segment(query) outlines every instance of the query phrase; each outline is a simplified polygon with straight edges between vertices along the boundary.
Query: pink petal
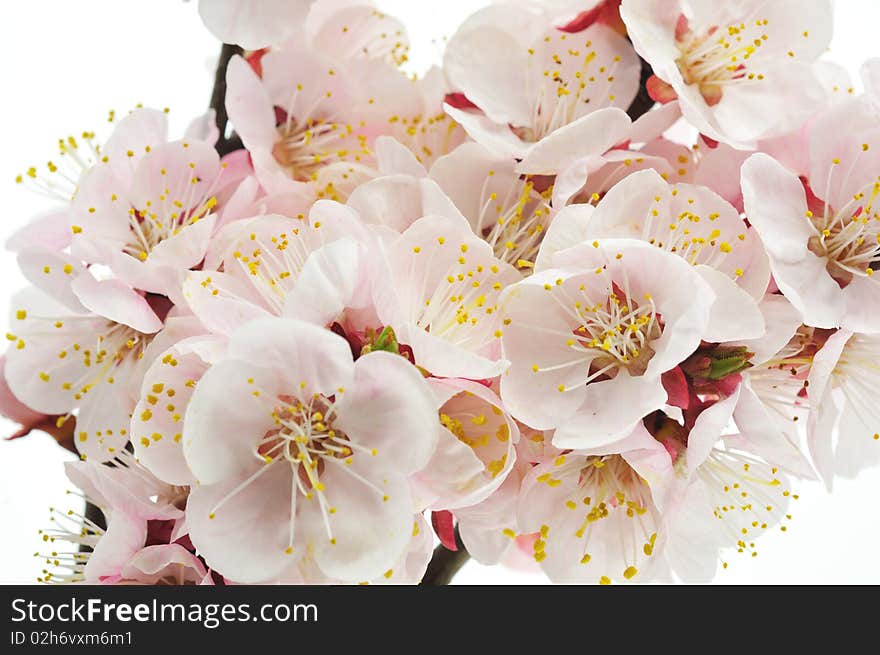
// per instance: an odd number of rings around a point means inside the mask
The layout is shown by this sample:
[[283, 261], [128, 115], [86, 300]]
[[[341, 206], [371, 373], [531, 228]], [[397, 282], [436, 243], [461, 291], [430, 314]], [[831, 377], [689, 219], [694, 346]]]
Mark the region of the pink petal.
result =
[[89, 273], [83, 273], [74, 280], [72, 288], [78, 299], [85, 307], [96, 314], [126, 325], [147, 334], [156, 332], [162, 328], [162, 321], [158, 318], [145, 299], [120, 280], [110, 279], [98, 281]]
[[110, 513], [108, 529], [98, 542], [94, 550], [89, 557], [84, 570], [85, 580], [95, 582], [106, 576], [118, 575], [125, 564], [137, 552], [143, 547], [146, 539], [147, 529], [146, 522], [119, 512]]

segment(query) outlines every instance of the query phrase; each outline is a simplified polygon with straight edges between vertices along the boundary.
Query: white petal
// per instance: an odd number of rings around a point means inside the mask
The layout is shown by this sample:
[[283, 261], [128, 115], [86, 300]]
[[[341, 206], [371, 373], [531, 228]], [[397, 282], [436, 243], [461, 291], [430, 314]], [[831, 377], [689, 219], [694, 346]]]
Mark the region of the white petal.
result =
[[528, 144], [521, 140], [512, 132], [507, 124], [499, 124], [494, 122], [486, 116], [469, 111], [463, 111], [444, 103], [444, 111], [461, 126], [473, 140], [486, 148], [499, 157], [514, 158], [522, 158], [528, 150]]
[[272, 104], [263, 85], [249, 64], [241, 56], [234, 56], [230, 61], [227, 68], [227, 83], [226, 106], [230, 120], [248, 148], [260, 147], [270, 149], [278, 137], [275, 127], [275, 116]]
[[761, 153], [752, 156], [743, 164], [742, 175], [744, 202], [749, 220], [760, 235], [769, 256], [774, 278], [781, 291], [803, 314], [805, 323], [818, 327], [837, 327], [844, 309], [844, 302], [838, 285], [826, 271], [825, 261], [808, 250], [808, 240], [817, 233], [806, 217], [807, 205], [804, 191], [800, 181], [771, 158]]
[[730, 423], [740, 395], [739, 386], [734, 393], [700, 412], [688, 437], [686, 456], [686, 462], [689, 473], [693, 474], [704, 462], [721, 437], [723, 432]]
[[225, 43], [236, 44], [248, 50], [255, 50], [271, 45], [277, 45], [301, 25], [305, 20], [311, 0], [265, 0], [255, 3], [244, 0], [199, 0], [198, 11], [205, 25], [214, 36]]
[[262, 582], [277, 577], [283, 569], [295, 560], [288, 553], [291, 516], [291, 468], [287, 463], [277, 461], [273, 464], [267, 464], [260, 475], [235, 493], [243, 479], [233, 478], [220, 484], [200, 485], [193, 488], [187, 500], [187, 521], [191, 540], [210, 568], [237, 582], [244, 583]]
[[433, 395], [420, 372], [404, 358], [390, 353], [375, 351], [359, 358], [354, 366], [354, 380], [350, 389], [340, 395], [337, 405], [337, 416], [333, 422], [356, 442], [376, 450], [375, 465], [398, 475], [409, 475], [425, 467], [436, 446], [438, 437], [438, 426]]
[[513, 36], [501, 30], [490, 27], [481, 27], [470, 30], [460, 31], [447, 43], [444, 58], [444, 69], [453, 87], [461, 91], [495, 123], [521, 126], [532, 124], [532, 109], [526, 91], [526, 73], [528, 66], [526, 51]]
[[613, 107], [607, 107], [590, 113], [557, 129], [530, 147], [517, 167], [518, 172], [523, 173], [552, 175], [557, 173], [580, 158], [592, 155], [601, 155], [615, 145], [624, 141], [629, 133], [631, 122], [627, 114], [621, 110]]
[[706, 265], [700, 265], [695, 268], [702, 278], [716, 294], [716, 299], [710, 310], [709, 324], [703, 337], [705, 341], [720, 342], [761, 337], [765, 331], [765, 322], [757, 302], [728, 276]]
[[768, 295], [758, 304], [763, 315], [766, 328], [765, 334], [757, 339], [749, 340], [743, 340], [735, 339], [736, 342], [746, 346], [754, 354], [750, 361], [754, 365], [758, 365], [767, 361], [775, 355], [788, 343], [802, 323], [800, 313], [784, 296], [777, 294]]
[[[250, 474], [264, 462], [257, 452], [257, 446], [267, 431], [274, 427], [272, 415], [278, 392], [273, 386], [276, 381], [267, 370], [241, 361], [228, 360], [214, 364], [196, 384], [196, 389], [191, 398], [184, 418], [183, 448], [187, 466], [202, 484], [210, 485]], [[135, 435], [140, 432], [137, 421], [144, 421], [143, 414], [133, 417]]]
[[307, 393], [321, 393], [328, 396], [336, 393], [339, 387], [349, 387], [354, 372], [350, 347], [344, 339], [328, 330], [298, 320], [269, 318], [253, 321], [236, 331], [230, 340], [229, 357], [273, 370], [277, 373], [279, 383], [288, 385], [288, 391], [298, 390], [302, 381], [307, 383]]
[[615, 379], [587, 384], [584, 400], [574, 416], [560, 425], [553, 436], [553, 445], [559, 448], [588, 449], [611, 444], [629, 435], [641, 420], [650, 413], [663, 407], [667, 399], [667, 394], [658, 378], [635, 377], [621, 371]]
[[116, 322], [125, 324], [143, 333], [154, 333], [162, 328], [162, 323], [145, 299], [128, 286], [116, 279], [97, 280], [87, 271], [76, 278], [72, 284], [72, 288], [78, 299], [89, 310]]
[[355, 582], [378, 577], [389, 570], [406, 549], [412, 534], [412, 517], [415, 512], [408, 484], [405, 479], [393, 476], [381, 477], [359, 466], [357, 457], [352, 467], [358, 468], [357, 473], [371, 482], [379, 492], [346, 472], [345, 464], [338, 463], [327, 467], [321, 477], [328, 503], [337, 510], [328, 518], [335, 543], [329, 539], [321, 524], [319, 531], [316, 517], [318, 513], [317, 500], [303, 501], [304, 532], [306, 531], [318, 565], [326, 575], [343, 580]]

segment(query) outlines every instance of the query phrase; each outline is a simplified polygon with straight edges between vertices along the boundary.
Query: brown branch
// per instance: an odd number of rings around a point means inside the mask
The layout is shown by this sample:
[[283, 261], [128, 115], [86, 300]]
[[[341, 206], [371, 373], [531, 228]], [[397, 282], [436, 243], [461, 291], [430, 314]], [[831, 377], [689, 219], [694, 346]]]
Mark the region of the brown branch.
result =
[[[85, 505], [84, 514], [86, 521], [90, 521], [95, 525], [102, 530], [106, 530], [107, 526], [106, 519], [103, 510], [86, 498]], [[92, 553], [94, 548], [84, 543], [80, 543], [77, 550], [81, 553]], [[84, 525], [84, 530], [92, 530]]]
[[648, 94], [646, 85], [647, 81], [653, 73], [651, 66], [644, 59], [640, 58], [641, 63], [640, 82], [638, 93], [627, 111], [628, 114], [633, 121], [649, 111], [655, 103]]
[[454, 551], [448, 549], [441, 544], [436, 547], [431, 560], [420, 584], [437, 586], [449, 585], [456, 574], [464, 565], [471, 558], [460, 538], [458, 527], [455, 528], [455, 540], [458, 550]]
[[209, 106], [215, 111], [215, 123], [219, 131], [219, 136], [215, 147], [220, 155], [222, 156], [242, 147], [240, 138], [233, 134], [227, 137], [228, 117], [225, 104], [226, 88], [226, 73], [229, 62], [234, 55], [242, 54], [243, 50], [238, 46], [223, 43], [215, 73], [213, 88]]

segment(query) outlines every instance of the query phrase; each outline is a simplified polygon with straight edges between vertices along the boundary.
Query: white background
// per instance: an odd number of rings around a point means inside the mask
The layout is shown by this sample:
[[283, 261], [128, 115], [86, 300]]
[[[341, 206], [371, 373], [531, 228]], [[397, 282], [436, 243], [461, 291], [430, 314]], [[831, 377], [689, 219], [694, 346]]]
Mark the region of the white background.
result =
[[[179, 135], [191, 118], [203, 112], [211, 92], [213, 61], [219, 46], [200, 24], [195, 5], [177, 0], [71, 2], [63, 0], [30, 0], [26, 2], [3, 2], [0, 11], [0, 43], [3, 49], [0, 112], [0, 236], [2, 240], [51, 202], [26, 192], [14, 183], [15, 175], [32, 165], [41, 166], [54, 155], [57, 138], [91, 129], [106, 137], [108, 109], [126, 112], [138, 103], [171, 109], [172, 134]], [[770, 534], [761, 541], [758, 558], [730, 555], [730, 568], [718, 574], [717, 583], [880, 583], [880, 471], [869, 471], [856, 481], [840, 481], [831, 496], [816, 484], [802, 484], [789, 531]], [[0, 583], [33, 582], [42, 566], [32, 554], [39, 546], [37, 530], [47, 524], [49, 505], [73, 506], [61, 465], [69, 456], [44, 435], [38, 434], [0, 445]], [[458, 0], [431, 2], [408, 0], [379, 0], [381, 8], [405, 21], [414, 45], [411, 54], [413, 68], [422, 70], [439, 58], [443, 38], [450, 36], [463, 17], [486, 2]], [[880, 8], [877, 0], [838, 0], [835, 37], [828, 55], [855, 74], [863, 58], [880, 55], [875, 41]], [[488, 568], [470, 562], [456, 578], [459, 583], [542, 583], [540, 575], [501, 567]], [[0, 306], [7, 306], [10, 295], [24, 284], [11, 254], [0, 251]], [[0, 434], [11, 433], [13, 426], [0, 418]]]

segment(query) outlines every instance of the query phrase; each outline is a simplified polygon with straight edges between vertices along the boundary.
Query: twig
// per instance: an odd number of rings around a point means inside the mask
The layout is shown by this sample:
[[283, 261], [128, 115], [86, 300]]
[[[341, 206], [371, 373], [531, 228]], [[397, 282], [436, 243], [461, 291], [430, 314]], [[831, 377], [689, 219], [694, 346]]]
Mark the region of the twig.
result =
[[233, 56], [243, 52], [241, 47], [223, 43], [215, 73], [213, 88], [209, 106], [215, 111], [215, 123], [219, 131], [219, 137], [215, 147], [221, 156], [241, 147], [241, 140], [234, 134], [227, 137], [228, 116], [225, 105], [226, 87], [226, 73], [229, 62]]
[[436, 586], [448, 585], [456, 574], [471, 557], [461, 541], [457, 526], [455, 532], [455, 539], [458, 550], [452, 551], [441, 544], [436, 547], [431, 560], [420, 584]]

